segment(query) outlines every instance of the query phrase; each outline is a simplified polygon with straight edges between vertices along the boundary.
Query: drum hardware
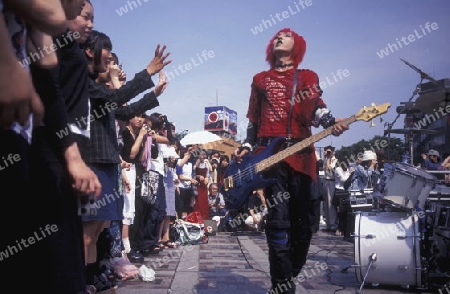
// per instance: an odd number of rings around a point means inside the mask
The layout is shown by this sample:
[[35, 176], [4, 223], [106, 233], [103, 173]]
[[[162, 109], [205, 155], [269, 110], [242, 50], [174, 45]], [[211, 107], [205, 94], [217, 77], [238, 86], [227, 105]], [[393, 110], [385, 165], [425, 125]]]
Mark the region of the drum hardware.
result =
[[373, 199], [371, 196], [367, 195], [352, 195], [349, 197], [350, 201], [350, 206], [353, 208], [371, 208], [373, 205]]
[[411, 164], [414, 157], [413, 135], [416, 134], [426, 134], [433, 135], [440, 134], [440, 132], [436, 130], [423, 129], [413, 128], [404, 128], [402, 129], [389, 129], [384, 131], [384, 134], [402, 134], [406, 136], [408, 140], [409, 154], [408, 158], [404, 158], [409, 160], [407, 163]]
[[398, 106], [396, 109], [397, 113], [400, 114], [418, 114], [422, 112], [420, 109], [416, 108], [415, 102], [400, 102], [400, 104], [404, 104], [404, 106]]
[[358, 293], [361, 293], [363, 287], [365, 283], [365, 281], [371, 268], [372, 268], [373, 263], [377, 261], [377, 255], [376, 253], [372, 253], [369, 257], [369, 265], [363, 280], [359, 289]]
[[365, 208], [369, 210], [373, 209], [373, 199], [372, 192], [373, 194], [373, 189], [363, 189], [365, 190], [357, 191], [350, 191], [349, 201], [350, 207], [353, 209], [357, 209], [355, 208], [361, 209]]
[[411, 128], [405, 128], [403, 129], [394, 129], [386, 130], [385, 132], [389, 133], [402, 134], [408, 135], [419, 134], [439, 134], [440, 132], [436, 130], [425, 129]]
[[407, 236], [409, 235], [402, 236], [398, 235], [397, 238], [399, 240], [404, 240], [408, 238], [419, 238], [422, 236], [418, 235], [411, 235]]
[[446, 179], [449, 180], [450, 178], [450, 170], [427, 170], [427, 173], [432, 174], [436, 176], [439, 182], [438, 183], [433, 191], [436, 193], [440, 192], [445, 194], [450, 195], [450, 182], [446, 183]]
[[355, 237], [368, 239], [372, 239], [376, 238], [376, 235], [371, 234], [365, 235], [361, 235], [351, 234], [352, 237]]
[[[397, 109], [398, 114], [391, 123], [385, 123], [385, 128], [387, 125], [387, 130], [384, 131], [384, 135], [388, 134], [388, 146], [390, 139], [390, 134], [396, 131], [391, 129], [401, 114], [412, 115], [416, 115], [416, 108], [423, 112], [423, 109], [419, 106], [417, 102], [412, 102], [412, 100], [421, 90], [422, 83], [423, 79], [429, 79], [433, 84], [439, 85], [436, 80], [431, 77], [415, 66], [406, 61], [401, 59], [404, 63], [414, 70], [420, 74], [421, 80], [419, 84], [415, 88], [410, 98], [405, 104], [404, 108], [401, 107]], [[413, 153], [413, 136], [411, 135], [418, 133], [418, 129], [410, 129], [407, 131], [402, 130], [402, 134], [409, 135], [409, 152], [411, 160], [410, 164], [413, 164], [412, 159], [414, 158]], [[390, 150], [388, 147], [387, 159], [390, 160], [391, 158]], [[398, 133], [401, 129], [397, 129]]]

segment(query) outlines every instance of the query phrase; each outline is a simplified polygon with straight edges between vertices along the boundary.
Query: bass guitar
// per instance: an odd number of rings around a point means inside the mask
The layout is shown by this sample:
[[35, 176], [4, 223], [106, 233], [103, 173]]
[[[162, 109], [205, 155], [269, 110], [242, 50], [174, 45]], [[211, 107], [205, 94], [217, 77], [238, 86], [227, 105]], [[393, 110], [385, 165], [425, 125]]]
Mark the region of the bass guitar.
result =
[[[277, 181], [269, 177], [264, 177], [263, 172], [275, 164], [283, 160], [289, 156], [306, 148], [312, 144], [332, 134], [333, 126], [331, 126], [318, 133], [276, 153], [279, 145], [286, 140], [285, 136], [276, 138], [260, 153], [256, 155], [245, 155], [241, 163], [231, 162], [224, 174], [223, 183], [221, 190], [228, 209], [236, 210], [242, 207], [255, 189], [268, 187]], [[390, 102], [377, 106], [373, 103], [371, 107], [364, 107], [356, 114], [343, 120], [344, 124], [348, 125], [358, 120], [369, 121], [378, 116], [386, 112], [390, 106]]]

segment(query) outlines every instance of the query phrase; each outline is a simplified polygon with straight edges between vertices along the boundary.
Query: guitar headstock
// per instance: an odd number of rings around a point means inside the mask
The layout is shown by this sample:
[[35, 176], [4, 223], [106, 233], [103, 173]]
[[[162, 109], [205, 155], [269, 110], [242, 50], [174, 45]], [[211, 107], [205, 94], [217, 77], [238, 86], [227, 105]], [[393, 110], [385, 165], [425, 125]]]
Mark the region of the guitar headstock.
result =
[[368, 107], [364, 106], [355, 116], [357, 120], [369, 121], [378, 116], [387, 112], [387, 111], [391, 105], [390, 103], [386, 103], [379, 105], [378, 106], [373, 103], [372, 102], [372, 106]]

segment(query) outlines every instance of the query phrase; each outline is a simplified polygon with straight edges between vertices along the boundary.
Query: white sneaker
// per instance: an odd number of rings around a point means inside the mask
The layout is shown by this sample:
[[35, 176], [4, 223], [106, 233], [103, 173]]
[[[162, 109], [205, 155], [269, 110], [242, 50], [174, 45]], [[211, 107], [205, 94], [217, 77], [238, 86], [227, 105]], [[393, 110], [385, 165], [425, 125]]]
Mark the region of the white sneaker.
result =
[[326, 223], [322, 215], [320, 218], [320, 223], [319, 221], [320, 225], [326, 225]]

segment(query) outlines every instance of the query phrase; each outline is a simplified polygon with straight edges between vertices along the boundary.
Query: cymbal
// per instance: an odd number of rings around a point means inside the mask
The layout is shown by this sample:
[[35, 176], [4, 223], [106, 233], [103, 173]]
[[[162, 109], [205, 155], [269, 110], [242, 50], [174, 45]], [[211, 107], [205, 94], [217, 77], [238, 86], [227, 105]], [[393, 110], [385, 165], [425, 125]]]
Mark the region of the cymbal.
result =
[[[416, 99], [415, 104], [416, 107], [425, 113], [430, 114], [434, 113], [442, 106], [441, 103], [446, 102], [450, 105], [450, 97], [446, 98], [446, 90], [437, 90], [439, 91], [435, 91], [428, 93], [424, 93], [422, 94]], [[448, 96], [448, 92], [447, 95]]]
[[432, 82], [436, 85], [438, 85], [437, 81], [433, 78], [424, 72], [420, 69], [403, 59], [401, 58], [400, 58], [403, 62], [418, 73], [420, 74], [421, 78], [426, 79]]
[[385, 130], [385, 133], [405, 134], [436, 134], [440, 133], [439, 131], [435, 130], [422, 129], [412, 128], [405, 128], [403, 129], [391, 129]]

